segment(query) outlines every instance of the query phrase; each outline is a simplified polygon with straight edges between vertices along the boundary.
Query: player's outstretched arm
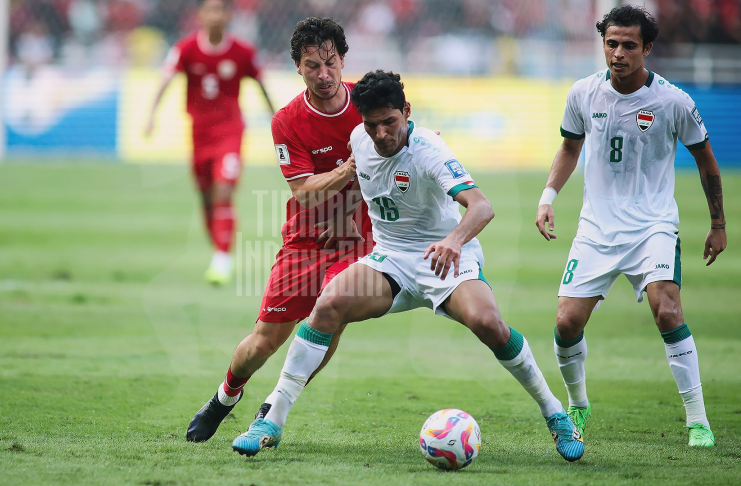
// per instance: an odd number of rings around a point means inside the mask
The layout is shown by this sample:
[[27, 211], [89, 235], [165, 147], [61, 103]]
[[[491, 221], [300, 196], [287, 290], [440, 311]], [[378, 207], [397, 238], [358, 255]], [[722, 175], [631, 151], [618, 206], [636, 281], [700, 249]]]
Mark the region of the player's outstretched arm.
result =
[[274, 115], [275, 113], [274, 105], [273, 105], [263, 82], [259, 80], [257, 80], [257, 82], [267, 103], [271, 113], [271, 115]]
[[703, 259], [708, 259], [706, 266], [712, 264], [720, 253], [726, 248], [727, 242], [725, 227], [726, 222], [724, 214], [721, 177], [719, 167], [709, 142], [707, 142], [704, 148], [690, 151], [695, 159], [700, 175], [703, 189], [705, 193], [710, 211], [711, 223], [711, 228], [706, 238]]
[[150, 137], [154, 129], [154, 120], [157, 109], [165, 92], [175, 75], [177, 71], [168, 71], [163, 74], [149, 114], [148, 120], [145, 128], [144, 135], [146, 138]]
[[460, 192], [453, 199], [467, 209], [460, 222], [444, 240], [432, 244], [425, 250], [424, 259], [431, 259], [430, 267], [443, 281], [447, 276], [452, 264], [454, 268], [454, 276], [458, 277], [462, 246], [480, 233], [483, 229], [494, 217], [494, 212], [489, 202], [480, 189], [474, 187]]
[[554, 217], [552, 202], [570, 177], [577, 165], [584, 139], [576, 140], [564, 138], [562, 144], [559, 148], [554, 159], [549, 175], [546, 186], [539, 202], [535, 224], [542, 235], [548, 241], [557, 237], [553, 232], [555, 228]]

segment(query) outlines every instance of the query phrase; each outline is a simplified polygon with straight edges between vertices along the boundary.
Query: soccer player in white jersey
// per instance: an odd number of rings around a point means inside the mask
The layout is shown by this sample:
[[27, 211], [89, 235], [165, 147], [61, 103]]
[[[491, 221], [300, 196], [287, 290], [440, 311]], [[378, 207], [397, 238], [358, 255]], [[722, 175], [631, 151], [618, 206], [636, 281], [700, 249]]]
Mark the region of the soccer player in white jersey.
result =
[[[302, 324], [291, 345], [274, 394], [277, 398], [266, 416], [253, 422], [248, 431], [234, 441], [233, 448], [242, 454], [255, 455], [261, 448], [277, 445], [290, 410], [312, 374], [323, 360], [333, 334], [346, 324], [423, 307], [464, 324], [491, 350], [499, 361], [535, 399], [556, 443], [557, 450], [567, 461], [575, 461], [583, 455], [584, 447], [581, 437], [560, 403], [551, 392], [523, 336], [503, 323], [494, 297], [480, 270], [484, 262], [476, 236], [494, 216], [489, 202], [443, 140], [433, 132], [409, 122], [410, 105], [406, 102], [400, 76], [391, 72], [376, 71], [367, 74], [354, 87], [351, 98], [364, 120], [351, 134], [351, 143], [359, 186], [373, 225], [374, 251], [335, 277], [319, 298], [308, 320]], [[464, 217], [459, 212], [460, 204], [466, 208]]]
[[639, 303], [647, 292], [653, 317], [664, 340], [667, 359], [685, 406], [690, 446], [714, 446], [715, 440], [705, 413], [696, 346], [683, 316], [680, 299], [681, 271], [678, 209], [674, 197], [674, 161], [678, 140], [689, 149], [696, 161], [711, 213], [710, 230], [706, 238], [704, 255], [709, 266], [727, 246], [720, 174], [702, 119], [691, 97], [658, 75], [645, 69], [642, 61], [650, 52], [659, 29], [655, 19], [642, 8], [627, 5], [613, 9], [596, 26], [603, 38], [603, 47], [608, 68], [576, 82], [569, 92], [561, 130], [564, 140], [557, 153], [538, 207], [536, 224], [547, 241], [555, 238], [553, 200], [575, 169], [585, 139], [584, 200], [577, 231], [560, 285], [554, 348], [569, 398], [569, 415], [582, 433], [591, 414], [585, 383], [586, 342], [583, 331], [591, 314], [621, 274], [625, 275], [633, 286]]

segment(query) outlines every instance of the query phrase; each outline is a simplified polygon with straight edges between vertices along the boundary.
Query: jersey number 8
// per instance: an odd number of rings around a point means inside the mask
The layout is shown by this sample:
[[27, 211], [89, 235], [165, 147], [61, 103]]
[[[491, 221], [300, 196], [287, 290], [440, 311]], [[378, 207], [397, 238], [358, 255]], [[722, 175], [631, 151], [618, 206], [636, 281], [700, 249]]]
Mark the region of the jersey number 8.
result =
[[615, 163], [621, 162], [623, 156], [622, 152], [623, 146], [623, 137], [619, 136], [611, 138], [610, 144], [611, 142], [610, 162]]

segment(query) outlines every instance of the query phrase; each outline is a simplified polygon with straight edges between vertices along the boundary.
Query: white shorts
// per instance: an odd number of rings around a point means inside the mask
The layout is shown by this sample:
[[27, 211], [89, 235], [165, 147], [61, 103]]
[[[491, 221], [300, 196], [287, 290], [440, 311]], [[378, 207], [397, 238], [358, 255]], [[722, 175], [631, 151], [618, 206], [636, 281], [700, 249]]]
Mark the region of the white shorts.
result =
[[398, 313], [421, 307], [432, 308], [436, 314], [449, 317], [442, 304], [462, 282], [478, 279], [482, 280], [488, 284], [483, 276], [479, 260], [473, 251], [464, 249], [461, 256], [458, 277], [454, 277], [454, 270], [452, 266], [445, 280], [441, 280], [430, 268], [430, 259], [424, 260], [422, 251], [399, 251], [380, 249], [376, 247], [373, 252], [359, 260], [356, 264], [362, 264], [386, 274], [395, 280], [401, 289], [395, 297], [392, 305], [387, 313]]
[[648, 284], [658, 281], [674, 281], [681, 287], [680, 239], [676, 234], [661, 232], [653, 233], [634, 243], [612, 246], [600, 245], [584, 237], [577, 235], [572, 244], [565, 271], [562, 277], [558, 295], [566, 297], [592, 297], [601, 296], [603, 300], [620, 275], [624, 274], [633, 286], [638, 302], [642, 302], [644, 293]]

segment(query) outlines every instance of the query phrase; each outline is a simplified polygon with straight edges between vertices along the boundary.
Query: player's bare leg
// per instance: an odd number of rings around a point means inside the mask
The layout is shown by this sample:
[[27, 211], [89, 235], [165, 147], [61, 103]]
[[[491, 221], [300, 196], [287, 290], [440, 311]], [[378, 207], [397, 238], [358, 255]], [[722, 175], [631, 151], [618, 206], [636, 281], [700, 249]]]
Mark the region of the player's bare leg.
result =
[[[284, 323], [271, 323], [258, 320], [252, 333], [243, 339], [236, 348], [224, 382], [220, 384], [216, 394], [199, 411], [191, 422], [186, 437], [188, 441], [204, 442], [214, 435], [223, 419], [228, 415], [243, 395], [243, 388], [252, 375], [263, 366], [266, 362], [290, 336], [298, 320]], [[334, 334], [328, 350], [321, 364], [310, 377], [309, 382], [327, 364], [336, 350], [342, 332], [346, 326], [342, 325]], [[256, 414], [255, 418], [262, 418], [267, 414], [276, 398], [274, 391], [265, 401]]]
[[333, 335], [349, 322], [356, 322], [380, 316], [386, 313], [393, 303], [393, 296], [391, 286], [381, 273], [362, 264], [354, 264], [334, 278], [324, 290], [310, 316], [301, 326], [290, 347], [280, 378], [273, 394], [275, 401], [272, 407], [265, 417], [256, 419], [246, 433], [236, 438], [233, 443], [233, 449], [241, 454], [251, 456], [257, 454], [262, 448], [278, 446], [288, 413], [309, 380], [323, 362], [330, 347]]
[[445, 310], [452, 318], [468, 327], [484, 344], [492, 350], [501, 365], [512, 374], [537, 403], [555, 441], [558, 452], [568, 461], [578, 460], [583, 455], [584, 445], [580, 435], [564, 410], [559, 400], [553, 395], [536, 363], [527, 341], [519, 332], [505, 325], [502, 319], [494, 297], [488, 285], [483, 280], [469, 280], [460, 284], [445, 302]]
[[212, 187], [200, 190], [201, 203], [204, 219], [204, 223], [210, 240], [212, 238], [213, 209], [211, 198], [212, 192]]
[[715, 440], [706, 415], [701, 384], [697, 351], [693, 336], [684, 320], [681, 304], [679, 285], [672, 281], [660, 281], [649, 284], [646, 289], [653, 316], [665, 343], [666, 356], [686, 410], [686, 426], [689, 430], [689, 446], [715, 446]]
[[587, 344], [583, 332], [594, 308], [602, 297], [600, 296], [585, 298], [559, 297], [556, 327], [554, 331], [554, 350], [567, 392], [569, 401], [568, 414], [581, 434], [584, 434], [588, 420], [591, 415], [591, 406], [587, 397], [585, 377], [585, 363], [587, 355]]
[[234, 185], [227, 183], [216, 182], [208, 191], [203, 193], [204, 209], [210, 208], [211, 220], [210, 226], [212, 242], [214, 247], [214, 252], [211, 263], [205, 275], [207, 281], [215, 285], [222, 285], [227, 283], [231, 280], [233, 269], [233, 264], [230, 252], [234, 237], [235, 218], [232, 200], [234, 189]]

